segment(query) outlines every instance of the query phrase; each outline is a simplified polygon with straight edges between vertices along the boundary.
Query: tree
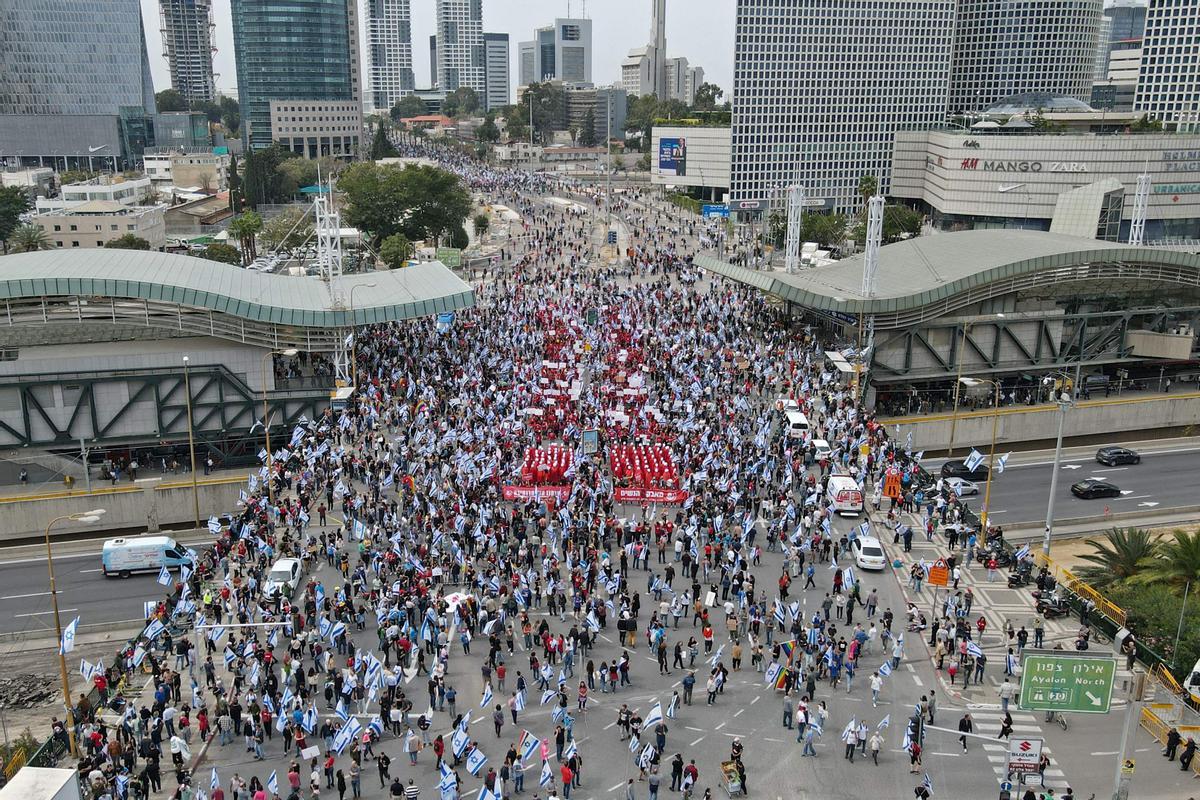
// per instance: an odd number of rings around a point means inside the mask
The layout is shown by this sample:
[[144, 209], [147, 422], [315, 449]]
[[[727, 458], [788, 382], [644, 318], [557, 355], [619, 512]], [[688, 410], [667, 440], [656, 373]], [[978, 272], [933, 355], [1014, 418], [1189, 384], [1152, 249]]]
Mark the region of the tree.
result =
[[85, 182], [97, 177], [100, 173], [82, 170], [66, 170], [59, 174], [59, 185], [66, 185]]
[[1163, 130], [1163, 123], [1159, 120], [1149, 118], [1148, 114], [1143, 114], [1143, 116], [1129, 127], [1129, 131], [1137, 133], [1152, 132], [1159, 132]]
[[473, 229], [477, 239], [481, 239], [490, 227], [490, 220], [487, 214], [479, 213], [473, 217]]
[[222, 95], [219, 99], [220, 119], [223, 126], [231, 136], [237, 136], [240, 128], [240, 107], [239, 103], [236, 99]]
[[278, 249], [292, 251], [304, 246], [313, 235], [314, 227], [313, 220], [306, 209], [293, 206], [286, 209], [281, 213], [263, 224], [260, 236], [265, 248], [274, 251]]
[[561, 126], [563, 114], [565, 110], [565, 94], [561, 85], [547, 81], [542, 83], [534, 83], [529, 85], [515, 111], [510, 113], [510, 137], [521, 138], [513, 131], [511, 124], [518, 119], [528, 124], [531, 104], [533, 112], [533, 126], [539, 141], [544, 144], [550, 140], [550, 134]]
[[480, 142], [495, 143], [499, 141], [500, 137], [500, 132], [498, 127], [495, 123], [495, 113], [490, 111], [485, 116], [484, 121], [475, 134]]
[[1196, 586], [1200, 581], [1200, 529], [1189, 532], [1178, 530], [1174, 531], [1171, 538], [1158, 543], [1156, 557], [1149, 562], [1148, 574], [1138, 576], [1139, 581], [1145, 576], [1151, 581], [1165, 583], [1178, 593], [1182, 593], [1188, 582]]
[[405, 263], [412, 255], [413, 248], [408, 238], [402, 234], [393, 234], [384, 240], [379, 249], [380, 258], [389, 269], [395, 269], [403, 267]]
[[506, 132], [508, 141], [519, 140], [526, 140], [529, 135], [527, 106], [523, 112], [521, 105], [510, 105], [504, 110]]
[[469, 237], [464, 227], [460, 224], [451, 230], [449, 241], [452, 248], [463, 249], [467, 247], [469, 243]]
[[717, 103], [723, 96], [723, 90], [718, 86], [714, 84], [705, 82], [695, 90], [692, 107], [696, 111], [711, 111], [717, 109]]
[[636, 169], [640, 171], [651, 171], [651, 156], [649, 152], [645, 151], [640, 156], [636, 164]]
[[338, 187], [348, 201], [345, 216], [347, 223], [370, 234], [372, 247], [377, 248], [384, 239], [396, 233], [403, 233], [412, 241], [422, 240], [435, 241], [444, 234], [462, 226], [471, 209], [470, 195], [455, 175], [439, 168], [426, 165], [410, 165], [403, 167], [362, 162], [351, 165], [339, 176]]
[[20, 223], [20, 216], [31, 208], [27, 193], [23, 187], [0, 187], [0, 243], [3, 243], [3, 252], [8, 253], [8, 240], [10, 236]]
[[278, 189], [281, 196], [287, 199], [291, 199], [306, 187], [327, 183], [332, 176], [336, 176], [344, 167], [344, 163], [326, 155], [317, 159], [297, 158], [289, 158], [281, 162], [276, 169], [279, 175]]
[[584, 147], [594, 147], [597, 143], [595, 114], [593, 109], [589, 108], [584, 115], [580, 132], [580, 145]]
[[801, 237], [804, 242], [815, 242], [825, 249], [839, 248], [846, 238], [848, 221], [845, 215], [835, 213], [831, 214], [807, 213], [801, 217]]
[[9, 237], [8, 243], [14, 252], [24, 253], [51, 248], [51, 243], [44, 229], [37, 225], [25, 224], [15, 228]]
[[237, 154], [231, 154], [231, 159], [228, 172], [229, 202], [229, 208], [235, 212], [241, 207], [242, 199], [242, 195], [241, 186], [242, 180], [238, 170]]
[[157, 111], [161, 113], [166, 112], [174, 112], [187, 111], [189, 107], [186, 98], [178, 91], [174, 89], [167, 89], [157, 92], [155, 96]]
[[1089, 564], [1076, 570], [1076, 575], [1094, 587], [1103, 588], [1116, 582], [1126, 580], [1145, 570], [1148, 562], [1155, 554], [1157, 537], [1153, 536], [1149, 530], [1137, 528], [1113, 528], [1106, 533], [1102, 539], [1089, 541], [1088, 545], [1093, 551], [1079, 557]]
[[119, 249], [147, 251], [151, 249], [150, 242], [131, 233], [127, 233], [117, 238], [110, 240], [105, 243], [104, 247], [110, 249]]
[[238, 266], [241, 262], [241, 255], [236, 247], [222, 242], [213, 242], [207, 246], [201, 255], [205, 259]]
[[424, 102], [415, 95], [410, 94], [402, 98], [394, 105], [390, 111], [391, 118], [395, 121], [421, 116], [428, 114], [428, 110]]
[[873, 175], [864, 175], [859, 178], [857, 187], [857, 191], [862, 199], [864, 206], [870, 198], [878, 192], [878, 179]]
[[442, 113], [447, 116], [457, 118], [467, 117], [475, 113], [479, 108], [479, 100], [477, 94], [471, 87], [461, 86], [447, 94], [442, 103]]
[[377, 160], [397, 157], [398, 153], [388, 137], [386, 126], [381, 121], [376, 130], [372, 143], [369, 156], [370, 160]]
[[244, 186], [243, 192], [246, 204], [253, 209], [260, 204], [275, 204], [285, 202], [291, 197], [292, 192], [286, 191], [283, 180], [284, 174], [279, 168], [285, 161], [296, 158], [296, 154], [277, 144], [246, 154], [243, 182]]
[[261, 216], [253, 211], [245, 211], [231, 221], [227, 229], [228, 235], [239, 242], [241, 253], [241, 258], [243, 265], [248, 264], [257, 257], [256, 241], [255, 237], [263, 228], [263, 222]]

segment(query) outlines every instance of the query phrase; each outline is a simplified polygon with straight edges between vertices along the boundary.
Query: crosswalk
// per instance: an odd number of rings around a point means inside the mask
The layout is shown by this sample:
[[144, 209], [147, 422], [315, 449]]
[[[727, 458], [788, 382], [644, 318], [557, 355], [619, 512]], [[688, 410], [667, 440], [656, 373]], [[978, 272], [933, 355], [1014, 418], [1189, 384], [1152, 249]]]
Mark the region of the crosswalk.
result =
[[[976, 739], [971, 742], [970, 747], [976, 747], [981, 743], [999, 783], [1008, 780], [1007, 768], [1009, 741], [1002, 739], [987, 741]], [[1000, 709], [970, 709], [976, 733], [995, 738], [999, 733], [1004, 714]], [[1035, 714], [1010, 710], [1013, 720], [1013, 730], [1012, 739], [1025, 738], [1043, 738], [1042, 728], [1038, 718]], [[1049, 765], [1044, 774], [1044, 788], [1053, 788], [1058, 794], [1070, 785], [1063, 771], [1055, 758], [1051, 748], [1043, 743], [1042, 752], [1049, 756]]]

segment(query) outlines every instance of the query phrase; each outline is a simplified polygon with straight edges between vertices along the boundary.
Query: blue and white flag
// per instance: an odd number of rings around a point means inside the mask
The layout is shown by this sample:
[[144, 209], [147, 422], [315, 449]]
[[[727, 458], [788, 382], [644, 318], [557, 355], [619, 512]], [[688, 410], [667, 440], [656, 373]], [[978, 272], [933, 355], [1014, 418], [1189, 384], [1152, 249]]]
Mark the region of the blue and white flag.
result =
[[637, 753], [640, 748], [640, 742], [638, 736], [632, 736], [629, 743], [629, 752], [633, 753]]
[[346, 628], [345, 624], [343, 622], [339, 621], [333, 625], [329, 632], [329, 638], [332, 643], [341, 635], [345, 632]]
[[774, 610], [773, 615], [775, 620], [779, 626], [783, 626], [785, 622], [784, 606], [777, 597], [774, 603]]
[[650, 766], [656, 753], [655, 747], [651, 744], [647, 744], [638, 760], [639, 766], [643, 769], [648, 769]]
[[968, 641], [966, 644], [966, 652], [973, 657], [977, 658], [983, 655], [983, 652], [979, 645], [972, 641]]
[[662, 723], [664, 718], [662, 707], [660, 702], [656, 702], [645, 719], [643, 725], [643, 730], [650, 730], [655, 726]]
[[890, 714], [887, 714], [877, 725], [877, 731], [885, 729], [889, 727], [890, 723]]
[[1019, 562], [1029, 555], [1031, 550], [1030, 546], [1027, 544], [1021, 547], [1014, 555], [1014, 560]]
[[526, 706], [526, 690], [521, 690], [514, 696], [514, 709], [519, 712], [525, 711]]
[[160, 569], [160, 571], [157, 577], [157, 582], [162, 585], [166, 586], [170, 584], [172, 580], [170, 572], [164, 564]]
[[153, 642], [165, 630], [165, 626], [159, 619], [153, 619], [143, 632], [143, 634], [149, 641]]
[[879, 667], [878, 671], [880, 675], [886, 677], [890, 675], [893, 671], [890, 662], [885, 662]]
[[461, 756], [469, 743], [469, 735], [460, 728], [455, 730], [451, 739], [451, 749], [455, 756]]
[[483, 691], [479, 706], [481, 709], [486, 707], [492, 699], [493, 695], [490, 685], [485, 685]]
[[929, 773], [925, 772], [923, 778], [922, 785], [928, 792], [931, 796], [935, 793], [934, 790]]
[[548, 703], [556, 696], [556, 691], [547, 689], [549, 690], [544, 691], [540, 702], [541, 705], [544, 705]]
[[973, 448], [964, 463], [966, 469], [970, 472], [975, 472], [983, 462], [985, 458], [983, 454], [974, 449]]
[[783, 666], [777, 662], [774, 662], [768, 667], [766, 671], [764, 684], [769, 686], [773, 685], [777, 678]]
[[207, 524], [208, 530], [213, 534], [221, 534], [222, 526], [219, 520], [215, 515], [209, 518]]
[[996, 470], [998, 474], [1003, 473], [1005, 469], [1007, 461], [1011, 454], [1011, 452], [1003, 455], [997, 460], [996, 466]]
[[543, 764], [540, 775], [539, 784], [542, 788], [548, 785], [553, 781], [553, 772], [548, 761], [543, 761]]
[[478, 776], [481, 769], [487, 760], [487, 756], [477, 746], [468, 756], [466, 760], [467, 770], [474, 776]]
[[279, 787], [276, 770], [273, 770], [267, 780], [266, 785], [267, 790], [273, 795], [279, 795]]
[[674, 693], [666, 711], [666, 717], [672, 719], [676, 718], [679, 702], [679, 695]]
[[339, 698], [337, 705], [335, 709], [335, 714], [344, 722], [348, 720], [350, 715], [347, 710], [343, 699]]
[[219, 777], [217, 771], [214, 766], [211, 771], [210, 780], [210, 789], [214, 791], [219, 787], [220, 783]]

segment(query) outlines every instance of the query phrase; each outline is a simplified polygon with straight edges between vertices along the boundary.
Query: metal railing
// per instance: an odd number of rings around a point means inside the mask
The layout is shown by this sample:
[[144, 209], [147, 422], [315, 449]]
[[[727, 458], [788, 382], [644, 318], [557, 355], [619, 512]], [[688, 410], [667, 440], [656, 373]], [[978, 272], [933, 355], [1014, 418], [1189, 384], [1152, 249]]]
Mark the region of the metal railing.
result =
[[1122, 627], [1126, 627], [1127, 617], [1127, 612], [1110, 600], [1089, 584], [1080, 579], [1070, 571], [1060, 565], [1051, 557], [1039, 552], [1035, 555], [1035, 565], [1040, 566], [1046, 566], [1050, 574], [1062, 588], [1094, 604], [1096, 611]]

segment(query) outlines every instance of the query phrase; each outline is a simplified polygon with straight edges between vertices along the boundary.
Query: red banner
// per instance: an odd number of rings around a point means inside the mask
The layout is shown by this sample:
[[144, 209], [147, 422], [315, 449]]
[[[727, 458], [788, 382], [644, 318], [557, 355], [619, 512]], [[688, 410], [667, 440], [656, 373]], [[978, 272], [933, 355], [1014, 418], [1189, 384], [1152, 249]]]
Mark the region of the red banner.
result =
[[546, 499], [553, 498], [559, 501], [564, 501], [570, 496], [571, 486], [504, 485], [502, 488], [504, 500]]
[[688, 492], [681, 490], [634, 487], [630, 488], [614, 488], [614, 499], [620, 503], [644, 503], [681, 504], [687, 500]]

